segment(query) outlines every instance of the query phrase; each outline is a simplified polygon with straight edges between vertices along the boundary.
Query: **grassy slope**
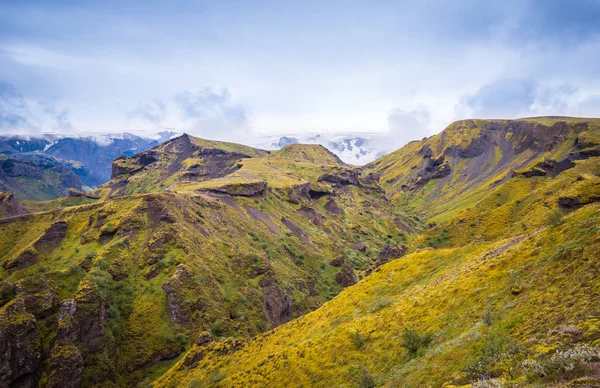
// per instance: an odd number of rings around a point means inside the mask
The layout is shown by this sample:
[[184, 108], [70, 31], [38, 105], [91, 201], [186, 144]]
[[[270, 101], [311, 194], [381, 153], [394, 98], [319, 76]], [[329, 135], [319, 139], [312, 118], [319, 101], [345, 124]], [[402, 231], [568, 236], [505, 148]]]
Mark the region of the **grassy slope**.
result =
[[[155, 363], [157, 359], [169, 358], [187, 348], [203, 330], [211, 330], [213, 334], [246, 338], [268, 329], [270, 325], [264, 312], [261, 281], [271, 275], [277, 284], [291, 296], [294, 305], [293, 318], [309, 312], [339, 293], [341, 287], [334, 281], [338, 269], [328, 263], [343, 254], [357, 271], [371, 264], [371, 260], [386, 243], [414, 238], [412, 234], [398, 225], [398, 221], [410, 228], [419, 226], [386, 201], [381, 192], [352, 186], [339, 191], [326, 184], [314, 182], [324, 167], [306, 161], [274, 156], [264, 160], [244, 159], [244, 168], [237, 171], [254, 174], [276, 188], [254, 198], [234, 197], [219, 199], [196, 191], [197, 187], [175, 186], [171, 192], [125, 196], [86, 204], [87, 199], [76, 203], [59, 200], [38, 205], [27, 203], [37, 213], [0, 224], [0, 257], [10, 261], [32, 245], [54, 221], [64, 220], [69, 224], [68, 235], [53, 252], [39, 256], [37, 264], [12, 273], [0, 268], [0, 281], [15, 283], [44, 274], [63, 300], [71, 298], [83, 283], [92, 282], [106, 294], [110, 308], [101, 350], [87, 361], [84, 380], [86, 386], [100, 384], [105, 378], [103, 369], [115, 372], [117, 385], [128, 385], [156, 375], [172, 364], [174, 360]], [[161, 286], [175, 274], [179, 264], [184, 264], [193, 274], [193, 281], [184, 285], [183, 292], [192, 305], [201, 302], [204, 306], [202, 311], [192, 311], [190, 322], [184, 327], [174, 324], [168, 314], [166, 295]], [[329, 192], [345, 214], [333, 216], [324, 209], [328, 198], [291, 200], [287, 189], [297, 186], [298, 182], [309, 182]], [[57, 312], [38, 322], [38, 326], [49, 326], [42, 340], [51, 345]], [[298, 211], [302, 207], [311, 207], [323, 218], [323, 226], [317, 226]], [[305, 235], [298, 236], [284, 224], [283, 217], [297, 225]], [[251, 275], [266, 263], [273, 270], [266, 274]], [[366, 252], [360, 252], [349, 245], [358, 242], [366, 243]], [[124, 279], [115, 278], [110, 272], [120, 267]], [[251, 208], [263, 214], [257, 219], [251, 215]], [[155, 277], [146, 279], [151, 271], [158, 271]], [[84, 270], [80, 263], [87, 263], [90, 270]], [[345, 167], [334, 165], [331, 170]], [[10, 302], [0, 308], [1, 313]]]
[[[411, 244], [413, 253], [390, 263], [310, 314], [245, 343], [240, 350], [229, 350], [223, 342], [192, 349], [187, 358], [200, 354], [200, 362], [191, 368], [184, 358], [158, 381], [158, 386], [196, 386], [216, 384], [223, 386], [353, 386], [367, 386], [372, 377], [379, 386], [440, 386], [444, 383], [466, 384], [484, 375], [500, 378], [522, 384], [550, 384], [565, 379], [575, 378], [590, 371], [577, 370], [541, 377], [521, 367], [526, 359], [549, 363], [553, 351], [578, 347], [577, 342], [600, 345], [600, 310], [597, 303], [600, 289], [598, 281], [600, 241], [600, 206], [595, 202], [565, 215], [556, 205], [560, 196], [579, 197], [583, 202], [592, 197], [600, 197], [600, 158], [590, 158], [555, 177], [514, 177], [448, 217], [436, 227], [426, 232]], [[402, 346], [404, 329], [433, 334], [433, 343], [411, 355]]]
[[[514, 141], [518, 138], [511, 133], [504, 135], [488, 131], [495, 143], [494, 149], [472, 158], [466, 158], [448, 155], [449, 149], [456, 147], [465, 148], [482, 133], [482, 129], [491, 120], [464, 120], [453, 123], [441, 133], [421, 141], [415, 141], [396, 151], [381, 158], [372, 164], [373, 170], [382, 174], [381, 181], [389, 197], [397, 204], [434, 222], [444, 221], [483, 198], [497, 183], [505, 180], [508, 174], [515, 170], [526, 170], [537, 163], [546, 159], [561, 160], [574, 150], [576, 141], [600, 144], [600, 119], [589, 119], [545, 117], [514, 120], [493, 120], [509, 127], [511, 123], [529, 122], [550, 127], [559, 122], [566, 122], [569, 126], [569, 134], [549, 151], [539, 151], [529, 148], [517, 153], [514, 149], [520, 145]], [[403, 185], [408, 184], [421, 173], [425, 160], [419, 151], [428, 146], [432, 151], [433, 159], [445, 156], [451, 167], [451, 174], [446, 177], [429, 181], [425, 186], [413, 191], [404, 189]], [[577, 126], [583, 123], [589, 127], [583, 130]], [[518, 141], [528, 140], [519, 138]]]

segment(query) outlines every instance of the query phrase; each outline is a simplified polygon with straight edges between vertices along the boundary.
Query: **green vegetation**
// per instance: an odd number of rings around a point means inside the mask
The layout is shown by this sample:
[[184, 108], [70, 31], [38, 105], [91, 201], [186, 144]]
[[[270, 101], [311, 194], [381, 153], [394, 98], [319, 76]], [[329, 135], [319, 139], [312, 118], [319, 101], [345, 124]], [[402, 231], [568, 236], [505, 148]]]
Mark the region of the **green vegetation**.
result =
[[[600, 322], [598, 268], [600, 209], [600, 170], [598, 122], [536, 118], [516, 122], [473, 120], [454, 123], [442, 134], [411, 144], [362, 169], [346, 165], [320, 146], [293, 145], [272, 153], [238, 145], [181, 137], [134, 157], [115, 161], [117, 177], [94, 193], [101, 199], [61, 199], [45, 203], [25, 202], [32, 213], [0, 222], [0, 331], [33, 333], [14, 346], [26, 356], [41, 362], [32, 369], [42, 385], [60, 378], [80, 379], [83, 386], [148, 386], [163, 387], [240, 386], [406, 386], [539, 386], [599, 382], [593, 374], [599, 360]], [[568, 168], [557, 172], [555, 163], [571, 157]], [[381, 186], [373, 180], [372, 171], [381, 174]], [[532, 130], [553, 136], [528, 137]]]

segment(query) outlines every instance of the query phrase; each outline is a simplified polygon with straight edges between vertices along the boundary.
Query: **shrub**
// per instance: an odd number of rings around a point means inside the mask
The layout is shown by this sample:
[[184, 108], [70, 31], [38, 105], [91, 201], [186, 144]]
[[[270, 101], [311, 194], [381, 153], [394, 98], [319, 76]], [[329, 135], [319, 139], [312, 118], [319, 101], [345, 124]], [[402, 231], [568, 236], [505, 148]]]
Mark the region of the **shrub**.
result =
[[563, 215], [561, 210], [557, 209], [556, 209], [550, 213], [547, 218], [547, 224], [548, 226], [555, 227], [561, 225], [563, 220]]
[[600, 350], [590, 345], [582, 345], [570, 349], [558, 351], [553, 354], [549, 357], [541, 360], [527, 360], [523, 361], [522, 366], [526, 373], [532, 378], [537, 378], [541, 377], [549, 379], [556, 379], [570, 376], [583, 375], [590, 370], [589, 363], [600, 361]]
[[493, 321], [493, 317], [492, 312], [490, 308], [489, 308], [483, 313], [482, 318], [482, 320], [485, 325], [489, 327], [490, 326], [492, 325]]
[[220, 321], [216, 321], [212, 323], [210, 331], [213, 336], [220, 336], [222, 335], [224, 330], [224, 326], [222, 322]]
[[355, 381], [358, 387], [363, 388], [376, 388], [376, 383], [374, 378], [364, 366], [355, 364], [349, 368], [349, 372], [352, 377]]
[[370, 374], [366, 368], [362, 367], [360, 373], [359, 381], [358, 382], [358, 386], [361, 388], [375, 388], [376, 386], [375, 380], [373, 376]]
[[421, 334], [416, 331], [412, 329], [405, 329], [402, 335], [402, 339], [401, 346], [406, 349], [411, 356], [417, 355], [420, 349], [424, 349], [430, 345], [433, 340], [433, 335], [430, 333]]
[[201, 381], [198, 377], [195, 377], [188, 383], [187, 388], [201, 388], [203, 385]]
[[365, 344], [365, 340], [361, 335], [358, 329], [354, 330], [356, 331], [350, 333], [349, 336], [350, 338], [357, 350], [361, 350], [364, 346]]
[[209, 376], [209, 380], [213, 385], [222, 381], [227, 377], [226, 374], [222, 373], [221, 373], [219, 369], [215, 369]]

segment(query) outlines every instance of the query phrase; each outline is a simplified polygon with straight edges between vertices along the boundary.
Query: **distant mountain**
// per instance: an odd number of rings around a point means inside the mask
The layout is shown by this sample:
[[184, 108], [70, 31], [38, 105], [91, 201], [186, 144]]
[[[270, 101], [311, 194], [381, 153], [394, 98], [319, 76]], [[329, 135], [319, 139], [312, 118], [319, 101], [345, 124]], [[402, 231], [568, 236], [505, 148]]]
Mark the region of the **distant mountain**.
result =
[[51, 199], [66, 195], [69, 188], [82, 189], [95, 187], [109, 180], [111, 175], [111, 167], [113, 160], [122, 155], [130, 156], [153, 147], [176, 135], [172, 132], [162, 132], [157, 139], [142, 137], [127, 133], [122, 134], [80, 137], [62, 137], [55, 135], [47, 135], [37, 138], [28, 138], [17, 136], [0, 136], [0, 189], [13, 192], [17, 198], [41, 200]]
[[258, 139], [253, 145], [261, 148], [273, 150], [282, 148], [287, 145], [294, 144], [319, 144], [325, 147], [337, 155], [340, 159], [346, 163], [357, 165], [362, 165], [371, 162], [389, 152], [393, 150], [389, 145], [384, 134], [360, 133], [324, 133], [320, 134], [292, 134], [281, 136], [269, 136]]

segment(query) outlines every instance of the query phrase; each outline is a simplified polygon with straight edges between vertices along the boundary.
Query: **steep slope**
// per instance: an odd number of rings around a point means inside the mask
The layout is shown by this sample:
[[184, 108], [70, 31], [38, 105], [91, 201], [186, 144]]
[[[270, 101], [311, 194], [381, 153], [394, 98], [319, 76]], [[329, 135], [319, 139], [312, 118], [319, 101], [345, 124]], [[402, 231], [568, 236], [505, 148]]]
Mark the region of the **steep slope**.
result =
[[[523, 167], [526, 171], [547, 155], [575, 156], [568, 169], [540, 174], [517, 174], [494, 185], [467, 207], [447, 210], [446, 219], [408, 244], [410, 253], [400, 259], [389, 262], [312, 313], [247, 341], [223, 340], [195, 346], [156, 383], [157, 387], [217, 385], [222, 386], [394, 386], [410, 387], [464, 385], [471, 383], [477, 386], [596, 386], [600, 384], [597, 362], [600, 358], [599, 262], [600, 242], [600, 158], [595, 153], [597, 128], [568, 132], [573, 143], [551, 141], [557, 149], [543, 148], [543, 154], [524, 146], [529, 155], [521, 161], [506, 161], [506, 165]], [[441, 209], [443, 201], [425, 185], [414, 189], [413, 195], [427, 197]], [[479, 174], [474, 174], [474, 189], [465, 181], [464, 190], [477, 190]], [[550, 141], [538, 136], [534, 143]], [[405, 155], [406, 150], [399, 150], [396, 155]], [[412, 144], [409, 149], [422, 149]]]
[[553, 117], [512, 120], [466, 120], [455, 122], [439, 134], [423, 140], [412, 142], [399, 150], [377, 160], [370, 167], [382, 176], [382, 183], [389, 197], [396, 203], [434, 221], [444, 220], [468, 206], [475, 203], [496, 187], [514, 176], [554, 176], [573, 165], [572, 161], [600, 155], [600, 120]]
[[374, 176], [343, 164], [322, 146], [299, 146], [271, 154], [243, 146], [182, 136], [144, 153], [114, 161], [114, 179], [97, 190], [103, 198], [76, 197], [72, 204], [65, 199], [28, 207], [40, 212], [0, 220], [0, 287], [2, 291], [0, 303], [0, 352], [11, 356], [0, 360], [0, 384], [18, 384], [30, 381], [54, 387], [69, 382], [74, 386], [128, 386], [151, 381], [163, 373], [191, 344], [224, 337], [245, 339], [309, 312], [357, 281], [362, 270], [369, 271], [389, 259], [382, 251], [399, 251], [397, 244], [410, 241], [421, 225], [389, 204]]
[[19, 199], [46, 200], [57, 198], [66, 195], [69, 188], [82, 189], [81, 177], [74, 171], [79, 171], [82, 175], [86, 175], [90, 172], [84, 169], [80, 165], [74, 166], [68, 162], [46, 157], [19, 158], [7, 157], [0, 154], [0, 190], [11, 192]]

